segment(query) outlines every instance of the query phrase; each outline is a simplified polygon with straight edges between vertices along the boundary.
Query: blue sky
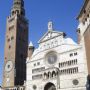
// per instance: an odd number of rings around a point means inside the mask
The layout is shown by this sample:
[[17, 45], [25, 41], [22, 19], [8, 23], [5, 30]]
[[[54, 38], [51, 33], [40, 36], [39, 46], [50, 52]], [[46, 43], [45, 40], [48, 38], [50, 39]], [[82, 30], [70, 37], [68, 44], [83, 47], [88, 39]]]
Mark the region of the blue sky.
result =
[[[79, 12], [84, 0], [24, 0], [25, 2], [26, 16], [29, 21], [29, 41], [31, 40], [35, 46], [36, 47], [38, 46], [37, 42], [47, 30], [47, 25], [48, 21], [52, 20], [54, 24], [54, 29], [58, 30], [59, 31], [65, 32], [66, 33], [68, 37], [70, 37], [74, 39], [74, 41], [77, 41], [76, 28], [77, 30], [78, 20], [77, 22], [76, 18]], [[4, 48], [5, 38], [6, 24], [6, 20], [7, 16], [11, 15], [10, 14], [10, 11], [12, 6], [13, 0], [0, 0], [0, 84], [1, 86], [2, 79], [2, 75], [4, 56]]]

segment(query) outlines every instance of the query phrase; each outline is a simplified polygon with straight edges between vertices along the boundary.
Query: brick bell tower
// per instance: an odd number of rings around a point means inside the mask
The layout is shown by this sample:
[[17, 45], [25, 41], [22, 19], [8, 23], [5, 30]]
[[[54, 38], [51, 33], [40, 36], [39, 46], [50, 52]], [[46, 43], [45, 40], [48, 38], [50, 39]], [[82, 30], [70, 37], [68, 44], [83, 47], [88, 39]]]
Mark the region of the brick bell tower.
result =
[[24, 1], [22, 0], [14, 0], [13, 3], [13, 7], [12, 7], [10, 16], [7, 19], [6, 35], [5, 42], [5, 48], [4, 63], [3, 77], [3, 81], [2, 86], [4, 88], [8, 88], [13, 87], [19, 85], [23, 85], [25, 80], [26, 80], [26, 58], [28, 54], [27, 55], [28, 49], [28, 21], [25, 16]]

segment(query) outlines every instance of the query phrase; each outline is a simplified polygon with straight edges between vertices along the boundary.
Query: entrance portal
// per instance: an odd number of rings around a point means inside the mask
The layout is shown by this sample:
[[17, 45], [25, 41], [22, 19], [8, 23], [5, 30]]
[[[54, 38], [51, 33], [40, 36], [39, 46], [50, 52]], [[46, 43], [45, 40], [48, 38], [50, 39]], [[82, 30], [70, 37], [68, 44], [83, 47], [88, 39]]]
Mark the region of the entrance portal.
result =
[[56, 88], [54, 84], [49, 82], [49, 83], [46, 84], [44, 88], [44, 90], [56, 90]]

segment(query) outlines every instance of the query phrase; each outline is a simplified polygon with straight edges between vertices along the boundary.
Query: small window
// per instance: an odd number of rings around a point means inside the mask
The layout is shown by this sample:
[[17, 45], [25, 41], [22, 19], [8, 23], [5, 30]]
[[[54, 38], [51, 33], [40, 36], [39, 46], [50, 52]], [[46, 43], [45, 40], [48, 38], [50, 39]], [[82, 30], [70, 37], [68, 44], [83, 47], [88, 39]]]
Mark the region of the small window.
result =
[[7, 39], [8, 43], [10, 40], [11, 39]]
[[10, 28], [9, 26], [9, 31], [10, 31], [14, 29], [14, 25], [13, 24]]
[[62, 63], [60, 63], [61, 66], [59, 67], [62, 67]]
[[23, 90], [23, 88], [20, 89]]
[[80, 30], [80, 28], [78, 28], [77, 32], [80, 33], [81, 33]]
[[36, 66], [36, 63], [34, 63], [34, 66]]
[[14, 15], [14, 13], [16, 12], [12, 11], [12, 15]]
[[70, 62], [68, 60], [68, 65], [70, 65]]
[[73, 69], [72, 68], [70, 73], [72, 74], [73, 73]]
[[70, 60], [69, 62], [70, 66], [72, 63]]
[[71, 58], [73, 55], [73, 53], [71, 53], [70, 56]]
[[21, 11], [21, 15], [24, 15], [24, 13], [25, 12]]
[[89, 14], [86, 16], [89, 17]]
[[9, 49], [11, 49], [11, 46], [9, 44]]
[[80, 29], [78, 31], [80, 34]]
[[12, 40], [15, 38], [12, 36], [11, 39]]
[[59, 63], [59, 69], [61, 67], [61, 63]]
[[84, 13], [86, 13], [86, 10], [84, 10]]
[[77, 52], [73, 54], [76, 56], [77, 54]]
[[40, 62], [37, 62], [37, 65], [40, 65]]
[[4, 58], [7, 59], [7, 57]]

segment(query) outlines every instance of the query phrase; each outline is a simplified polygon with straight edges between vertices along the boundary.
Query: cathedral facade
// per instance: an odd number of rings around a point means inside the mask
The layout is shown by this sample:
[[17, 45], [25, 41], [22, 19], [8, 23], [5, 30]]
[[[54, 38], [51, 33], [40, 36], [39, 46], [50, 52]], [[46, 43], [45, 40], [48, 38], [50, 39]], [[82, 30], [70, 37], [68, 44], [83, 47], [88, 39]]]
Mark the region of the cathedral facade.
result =
[[[76, 43], [70, 38], [66, 37], [66, 34], [63, 32], [59, 32], [53, 29], [53, 23], [50, 21], [48, 24], [48, 29], [46, 33], [44, 35], [39, 41], [39, 47], [36, 49], [34, 51], [31, 57], [28, 57], [27, 60], [26, 65], [27, 63], [27, 77], [26, 86], [26, 90], [86, 90], [87, 74], [87, 69], [85, 56], [83, 50], [83, 46]], [[29, 46], [30, 47], [33, 45]]]

